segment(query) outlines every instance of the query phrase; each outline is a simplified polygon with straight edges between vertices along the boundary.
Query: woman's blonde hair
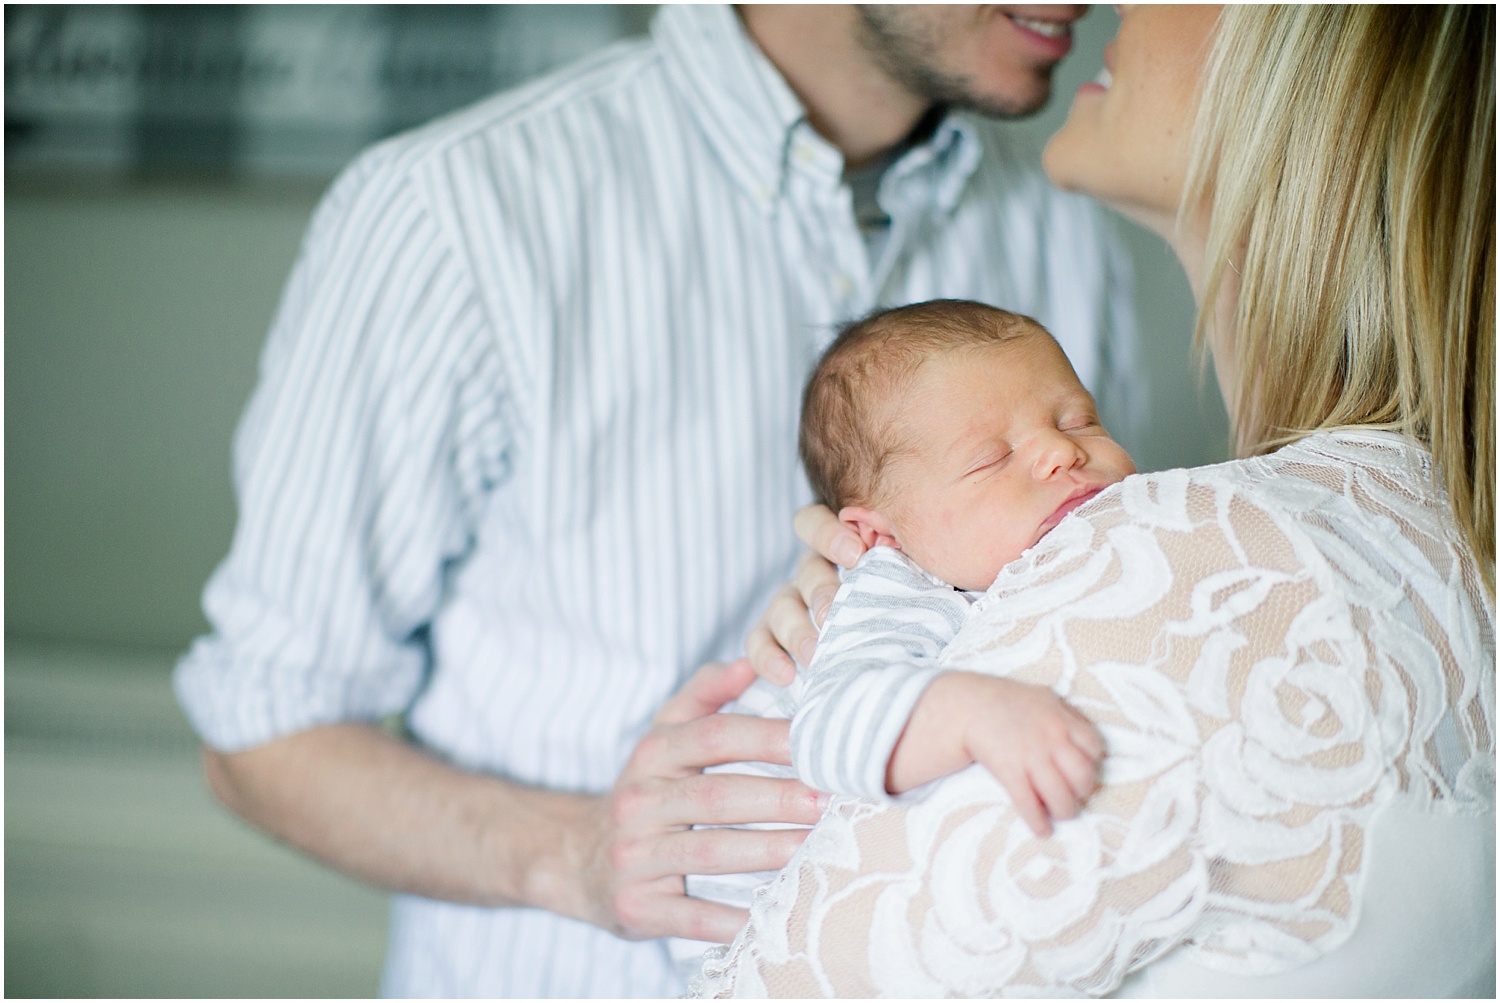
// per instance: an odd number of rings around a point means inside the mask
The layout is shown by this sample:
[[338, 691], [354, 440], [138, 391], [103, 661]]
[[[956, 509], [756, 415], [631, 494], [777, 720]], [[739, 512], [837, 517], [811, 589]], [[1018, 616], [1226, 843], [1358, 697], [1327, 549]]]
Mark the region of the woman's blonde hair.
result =
[[1494, 590], [1495, 528], [1495, 175], [1494, 10], [1493, 6], [1228, 6], [1208, 54], [1184, 207], [1209, 205], [1207, 268], [1197, 336], [1204, 345], [1226, 282], [1239, 285], [1232, 340], [1238, 371], [1228, 400], [1239, 455], [1263, 453], [1318, 429], [1359, 425], [1398, 430], [1429, 446], [1458, 523], [1478, 557], [1488, 586]]

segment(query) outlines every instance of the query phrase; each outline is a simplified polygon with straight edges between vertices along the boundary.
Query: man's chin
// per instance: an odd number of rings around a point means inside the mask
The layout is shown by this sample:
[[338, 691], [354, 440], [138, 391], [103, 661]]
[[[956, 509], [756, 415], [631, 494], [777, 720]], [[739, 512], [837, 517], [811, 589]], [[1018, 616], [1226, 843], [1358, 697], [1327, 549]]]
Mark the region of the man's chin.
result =
[[1021, 97], [1012, 93], [996, 97], [972, 95], [963, 103], [958, 103], [951, 105], [989, 118], [1007, 120], [1023, 119], [1037, 114], [1045, 108], [1050, 98], [1050, 85], [1044, 85], [1036, 91]]
[[[1035, 115], [1046, 107], [1051, 97], [1053, 65], [1029, 69], [1014, 69], [1002, 79], [983, 81], [970, 78], [965, 101], [962, 105], [953, 105], [989, 117], [999, 119], [1018, 119]], [[978, 87], [981, 82], [991, 85], [983, 91]]]

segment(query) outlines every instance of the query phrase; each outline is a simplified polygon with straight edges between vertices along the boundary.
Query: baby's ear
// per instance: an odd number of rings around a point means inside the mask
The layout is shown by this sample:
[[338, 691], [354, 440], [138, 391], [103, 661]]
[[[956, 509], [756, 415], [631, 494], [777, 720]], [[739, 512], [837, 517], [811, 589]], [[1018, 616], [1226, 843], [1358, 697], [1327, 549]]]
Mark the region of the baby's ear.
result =
[[898, 550], [902, 548], [895, 535], [894, 528], [885, 515], [875, 510], [856, 505], [843, 507], [838, 514], [839, 520], [858, 534], [867, 550], [876, 546], [885, 546]]

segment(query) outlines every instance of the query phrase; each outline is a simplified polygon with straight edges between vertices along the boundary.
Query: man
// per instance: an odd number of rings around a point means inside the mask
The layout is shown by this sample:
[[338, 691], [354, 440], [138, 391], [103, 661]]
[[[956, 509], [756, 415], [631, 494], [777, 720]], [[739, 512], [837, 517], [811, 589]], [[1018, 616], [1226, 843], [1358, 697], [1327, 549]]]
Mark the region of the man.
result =
[[[341, 870], [397, 892], [383, 992], [400, 996], [671, 996], [683, 990], [658, 940], [664, 934], [727, 941], [744, 913], [682, 896], [683, 875], [779, 868], [802, 837], [798, 831], [689, 830], [694, 823], [816, 820], [820, 797], [794, 781], [700, 774], [705, 765], [740, 760], [787, 762], [786, 723], [713, 713], [749, 685], [749, 665], [728, 660], [798, 556], [791, 515], [810, 497], [795, 460], [795, 431], [802, 380], [839, 323], [879, 305], [943, 296], [981, 299], [1036, 316], [1059, 336], [1086, 383], [1105, 397], [1130, 375], [1128, 304], [1116, 250], [1096, 214], [1011, 158], [988, 125], [947, 109], [1018, 115], [1039, 107], [1081, 9], [805, 7], [664, 7], [650, 37], [376, 147], [337, 181], [314, 220], [267, 345], [261, 381], [235, 442], [240, 519], [231, 553], [204, 593], [214, 634], [199, 641], [176, 673], [178, 694], [205, 740], [210, 784], [235, 812]], [[408, 741], [373, 723], [404, 710]]]

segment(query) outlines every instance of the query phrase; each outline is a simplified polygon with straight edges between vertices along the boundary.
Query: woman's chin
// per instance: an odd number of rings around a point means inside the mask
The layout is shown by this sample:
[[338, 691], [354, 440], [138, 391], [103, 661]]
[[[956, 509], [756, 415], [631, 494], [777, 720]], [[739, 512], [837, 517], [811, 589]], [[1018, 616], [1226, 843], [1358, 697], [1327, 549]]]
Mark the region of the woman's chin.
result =
[[1064, 190], [1073, 191], [1077, 190], [1067, 183], [1068, 175], [1065, 155], [1061, 155], [1056, 152], [1060, 133], [1056, 133], [1049, 140], [1042, 151], [1042, 165], [1044, 173], [1054, 186]]
[[1043, 169], [1054, 185], [1065, 190], [1091, 193], [1083, 180], [1089, 169], [1091, 160], [1096, 160], [1105, 125], [1103, 99], [1109, 92], [1095, 81], [1082, 85], [1074, 95], [1063, 124], [1050, 138], [1043, 151]]
[[1060, 189], [1102, 198], [1101, 193], [1088, 183], [1086, 159], [1081, 158], [1077, 137], [1071, 133], [1067, 123], [1054, 134], [1043, 149], [1042, 164], [1044, 172], [1053, 185]]
[[1141, 186], [1129, 185], [1130, 173], [1122, 164], [1124, 151], [1099, 149], [1099, 144], [1084, 144], [1071, 119], [1048, 142], [1042, 153], [1043, 170], [1052, 184], [1059, 189], [1091, 197], [1140, 226], [1171, 242], [1176, 231], [1176, 208], [1167, 191], [1140, 191]]

